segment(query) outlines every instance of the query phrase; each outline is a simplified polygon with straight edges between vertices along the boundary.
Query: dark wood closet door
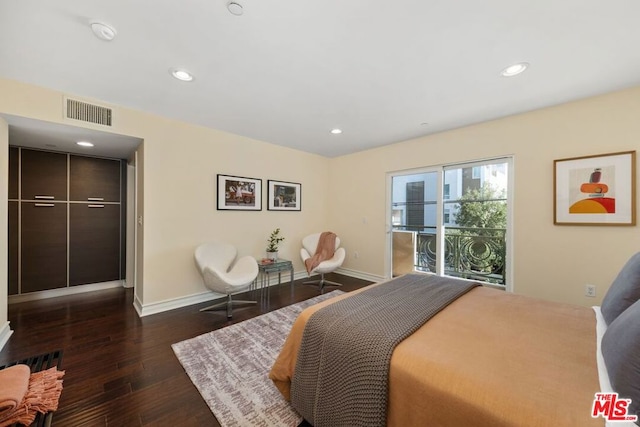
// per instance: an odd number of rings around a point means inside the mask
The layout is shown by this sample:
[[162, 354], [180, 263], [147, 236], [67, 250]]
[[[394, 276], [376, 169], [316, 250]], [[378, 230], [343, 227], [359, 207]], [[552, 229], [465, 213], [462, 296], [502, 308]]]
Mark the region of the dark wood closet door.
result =
[[67, 279], [67, 203], [37, 202], [21, 202], [21, 218], [22, 222], [21, 235], [21, 292], [23, 293], [65, 287]]
[[14, 295], [18, 293], [18, 221], [18, 213], [19, 201], [9, 201], [8, 204], [8, 295]]
[[70, 200], [76, 201], [105, 202], [120, 202], [120, 172], [121, 162], [117, 160], [102, 159], [71, 155], [70, 158]]
[[63, 201], [67, 200], [67, 155], [58, 153], [21, 149], [21, 200], [48, 200]]
[[18, 199], [18, 189], [19, 153], [19, 149], [15, 147], [9, 147], [9, 176], [8, 199]]
[[70, 277], [70, 286], [84, 284], [118, 280], [120, 275], [120, 204], [100, 204], [70, 203], [69, 261]]

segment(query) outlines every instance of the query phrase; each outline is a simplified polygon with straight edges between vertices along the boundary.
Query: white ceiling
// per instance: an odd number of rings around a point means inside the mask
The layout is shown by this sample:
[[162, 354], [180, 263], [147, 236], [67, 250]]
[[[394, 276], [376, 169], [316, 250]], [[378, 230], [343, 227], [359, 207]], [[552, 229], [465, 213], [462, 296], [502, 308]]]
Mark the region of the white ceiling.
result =
[[[245, 9], [242, 17], [229, 14], [225, 0], [162, 1], [158, 0], [22, 0], [0, 2], [0, 76], [157, 114], [331, 157], [620, 89], [640, 84], [640, 2], [636, 0], [458, 0], [341, 0], [237, 0]], [[91, 20], [103, 21], [117, 29], [117, 37], [111, 43], [97, 39], [88, 25]], [[511, 79], [499, 76], [502, 69], [520, 60], [531, 63], [529, 70]], [[185, 83], [172, 78], [168, 69], [181, 66], [196, 75], [194, 82]], [[336, 126], [344, 131], [339, 136], [329, 133]]]

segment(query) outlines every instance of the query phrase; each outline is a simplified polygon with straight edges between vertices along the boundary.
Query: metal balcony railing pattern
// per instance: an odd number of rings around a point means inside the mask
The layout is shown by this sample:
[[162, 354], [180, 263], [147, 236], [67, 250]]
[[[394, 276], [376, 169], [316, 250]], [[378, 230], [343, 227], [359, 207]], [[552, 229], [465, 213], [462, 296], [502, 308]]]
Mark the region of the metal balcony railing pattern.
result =
[[[497, 285], [506, 286], [505, 272], [506, 260], [506, 229], [500, 228], [484, 228], [452, 227], [446, 226], [445, 230], [444, 243], [444, 274], [451, 276], [481, 281]], [[415, 226], [411, 226], [412, 231], [416, 234], [415, 270], [420, 271], [436, 272], [436, 228], [426, 226], [417, 231]], [[403, 226], [393, 226], [399, 230], [410, 228]]]

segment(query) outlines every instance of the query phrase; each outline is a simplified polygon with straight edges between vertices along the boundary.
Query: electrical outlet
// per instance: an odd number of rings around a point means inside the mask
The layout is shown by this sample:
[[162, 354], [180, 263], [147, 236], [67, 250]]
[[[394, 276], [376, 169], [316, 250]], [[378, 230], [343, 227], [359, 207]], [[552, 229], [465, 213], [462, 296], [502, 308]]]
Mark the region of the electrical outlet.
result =
[[360, 252], [356, 251], [354, 253], [354, 258], [357, 259], [359, 258], [359, 253]]
[[596, 295], [596, 286], [594, 285], [589, 284], [585, 285], [585, 296], [590, 297], [595, 297]]

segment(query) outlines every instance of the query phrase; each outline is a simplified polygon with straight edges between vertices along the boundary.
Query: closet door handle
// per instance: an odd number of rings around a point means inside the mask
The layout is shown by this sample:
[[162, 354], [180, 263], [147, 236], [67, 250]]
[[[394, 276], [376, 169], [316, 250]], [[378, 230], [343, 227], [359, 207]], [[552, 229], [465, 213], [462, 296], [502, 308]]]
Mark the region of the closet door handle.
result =
[[91, 208], [104, 208], [104, 205], [102, 204], [89, 204], [88, 207]]
[[102, 201], [105, 199], [101, 197], [88, 197], [87, 200], [90, 201]]
[[46, 199], [51, 200], [56, 198], [54, 196], [44, 195], [35, 195], [34, 198], [37, 199]]
[[52, 203], [35, 203], [34, 206], [37, 207], [53, 207], [56, 205]]

